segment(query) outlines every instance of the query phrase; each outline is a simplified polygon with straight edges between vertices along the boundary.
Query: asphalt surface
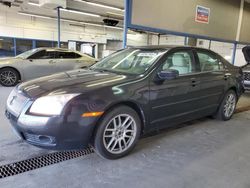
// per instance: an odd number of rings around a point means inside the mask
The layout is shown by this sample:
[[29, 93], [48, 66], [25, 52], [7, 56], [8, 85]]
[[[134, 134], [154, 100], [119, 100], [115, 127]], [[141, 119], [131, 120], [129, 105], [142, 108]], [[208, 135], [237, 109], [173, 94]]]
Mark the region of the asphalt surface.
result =
[[[70, 160], [6, 178], [0, 179], [0, 188], [26, 188], [43, 187], [47, 188], [78, 187], [95, 188], [116, 187], [133, 187], [150, 188], [154, 187], [175, 188], [216, 188], [220, 187], [235, 188], [246, 188], [250, 187], [250, 122], [250, 110], [236, 114], [231, 121], [224, 122], [207, 118], [191, 122], [178, 127], [180, 128], [166, 130], [156, 135], [141, 139], [133, 152], [125, 158], [113, 161], [103, 159], [99, 157], [94, 153], [86, 156]], [[4, 115], [4, 108], [6, 99], [12, 88], [6, 88], [0, 87], [0, 165], [6, 164], [45, 154], [52, 151], [43, 150], [29, 145], [18, 139], [12, 131], [10, 126]], [[245, 108], [250, 105], [250, 94], [248, 93], [240, 99], [238, 108]]]

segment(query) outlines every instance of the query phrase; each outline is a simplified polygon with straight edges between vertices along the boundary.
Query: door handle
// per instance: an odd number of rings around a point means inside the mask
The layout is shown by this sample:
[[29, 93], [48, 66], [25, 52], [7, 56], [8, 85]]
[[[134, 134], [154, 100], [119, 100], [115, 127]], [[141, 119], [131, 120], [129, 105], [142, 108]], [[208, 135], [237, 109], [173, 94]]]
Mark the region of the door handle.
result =
[[201, 81], [196, 81], [195, 79], [191, 79], [191, 82], [193, 87], [197, 86], [200, 82]]
[[231, 73], [227, 73], [224, 75], [224, 79], [227, 80], [232, 74]]
[[52, 64], [56, 63], [56, 61], [52, 60], [50, 60], [49, 63]]

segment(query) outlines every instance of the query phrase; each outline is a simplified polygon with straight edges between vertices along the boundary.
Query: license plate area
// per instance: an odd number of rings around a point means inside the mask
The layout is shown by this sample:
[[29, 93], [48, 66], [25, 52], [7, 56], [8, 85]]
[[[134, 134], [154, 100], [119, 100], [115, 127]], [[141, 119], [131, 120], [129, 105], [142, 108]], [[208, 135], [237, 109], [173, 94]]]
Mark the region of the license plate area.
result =
[[[11, 113], [15, 116], [18, 117], [20, 114], [22, 110], [29, 100], [28, 98], [21, 94], [17, 92], [15, 91], [17, 90], [13, 90], [9, 96], [7, 102], [7, 108], [10, 112]], [[8, 119], [8, 116], [7, 117]]]

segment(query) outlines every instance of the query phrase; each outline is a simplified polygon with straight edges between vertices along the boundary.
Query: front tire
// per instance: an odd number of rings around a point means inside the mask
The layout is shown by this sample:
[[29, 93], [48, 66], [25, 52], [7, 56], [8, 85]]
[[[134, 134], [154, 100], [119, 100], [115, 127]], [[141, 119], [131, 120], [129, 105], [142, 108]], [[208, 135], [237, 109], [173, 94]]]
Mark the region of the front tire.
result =
[[115, 108], [106, 114], [99, 125], [95, 135], [94, 142], [94, 147], [97, 154], [104, 158], [109, 159], [117, 159], [125, 156], [132, 151], [136, 144], [140, 136], [141, 128], [141, 122], [136, 111], [126, 106], [121, 106]]
[[6, 87], [10, 87], [14, 86], [18, 84], [20, 80], [20, 76], [18, 72], [15, 69], [11, 68], [4, 68], [0, 70], [0, 83], [1, 85]]
[[235, 111], [237, 103], [237, 96], [234, 90], [229, 90], [226, 94], [221, 104], [220, 105], [219, 109], [217, 113], [216, 118], [220, 120], [227, 121], [231, 119]]

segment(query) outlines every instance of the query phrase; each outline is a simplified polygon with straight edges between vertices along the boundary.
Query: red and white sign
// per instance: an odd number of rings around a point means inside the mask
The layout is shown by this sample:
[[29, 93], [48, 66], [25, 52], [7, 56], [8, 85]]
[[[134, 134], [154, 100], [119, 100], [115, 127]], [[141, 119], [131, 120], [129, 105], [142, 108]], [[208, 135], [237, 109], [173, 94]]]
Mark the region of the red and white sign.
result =
[[197, 4], [196, 11], [196, 15], [195, 20], [196, 22], [209, 24], [210, 12], [210, 8], [205, 7], [198, 5]]

